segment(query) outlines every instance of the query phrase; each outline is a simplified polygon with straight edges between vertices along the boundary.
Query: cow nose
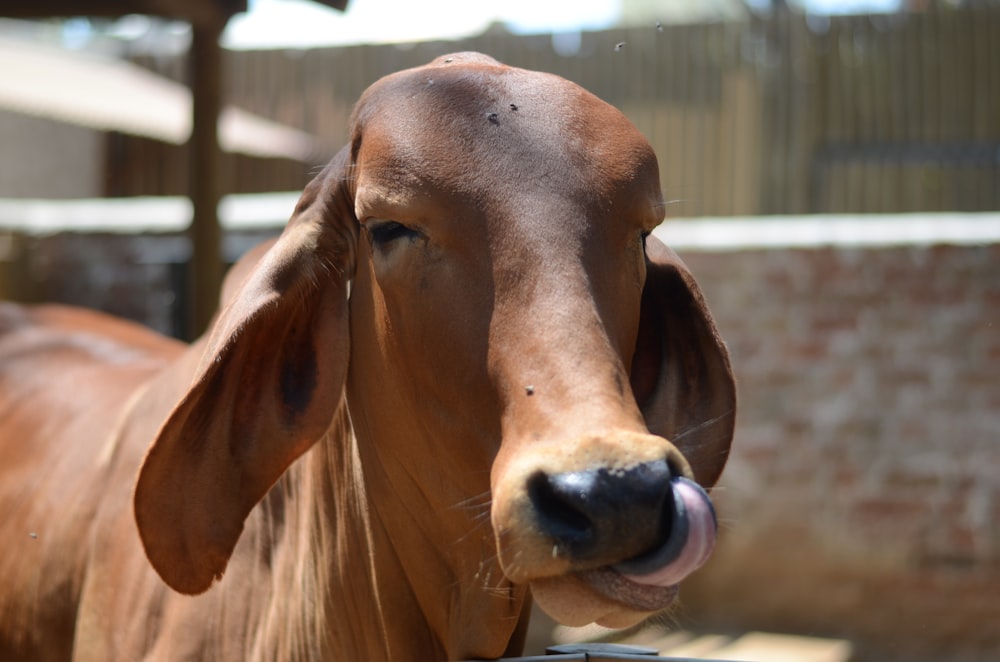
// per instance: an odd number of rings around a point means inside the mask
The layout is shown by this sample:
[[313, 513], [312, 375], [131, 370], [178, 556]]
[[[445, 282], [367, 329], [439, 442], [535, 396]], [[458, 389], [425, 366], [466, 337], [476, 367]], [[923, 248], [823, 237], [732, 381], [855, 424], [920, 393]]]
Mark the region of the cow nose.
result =
[[551, 474], [540, 471], [533, 474], [528, 481], [528, 494], [541, 530], [551, 538], [556, 548], [553, 552], [567, 554], [572, 560], [598, 564], [614, 563], [646, 553], [661, 546], [670, 535], [675, 511], [671, 479], [682, 474], [672, 471], [668, 461], [659, 460], [639, 464], [624, 470], [599, 469]]

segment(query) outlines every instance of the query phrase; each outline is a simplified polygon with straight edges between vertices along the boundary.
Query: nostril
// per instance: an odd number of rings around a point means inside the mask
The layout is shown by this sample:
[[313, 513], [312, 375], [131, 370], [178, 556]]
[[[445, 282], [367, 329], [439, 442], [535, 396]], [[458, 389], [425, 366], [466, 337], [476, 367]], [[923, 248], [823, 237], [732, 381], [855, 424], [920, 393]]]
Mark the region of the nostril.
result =
[[671, 479], [682, 477], [686, 477], [686, 473], [682, 465], [676, 461], [673, 457], [668, 457], [665, 462], [668, 477]]
[[593, 475], [585, 472], [549, 475], [540, 471], [530, 477], [527, 485], [529, 497], [542, 530], [558, 542], [578, 552], [594, 540], [594, 524], [585, 512], [587, 508], [587, 501], [592, 498], [593, 488]]

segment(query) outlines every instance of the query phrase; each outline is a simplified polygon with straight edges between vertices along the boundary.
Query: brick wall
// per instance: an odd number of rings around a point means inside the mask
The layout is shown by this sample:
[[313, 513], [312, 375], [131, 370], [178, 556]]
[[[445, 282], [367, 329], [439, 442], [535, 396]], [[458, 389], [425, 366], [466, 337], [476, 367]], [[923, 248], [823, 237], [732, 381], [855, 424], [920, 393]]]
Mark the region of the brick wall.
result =
[[18, 241], [17, 254], [16, 282], [8, 283], [9, 297], [20, 301], [70, 304], [104, 311], [110, 314], [139, 322], [167, 335], [177, 335], [179, 327], [176, 319], [175, 272], [181, 271], [180, 263], [189, 256], [187, 241], [177, 235], [141, 235], [65, 233], [42, 237], [23, 237]]
[[[152, 233], [142, 234], [68, 232], [45, 236], [19, 236], [12, 242], [8, 242], [7, 255], [0, 255], [0, 296], [17, 301], [61, 303], [92, 308], [144, 324], [163, 334], [182, 338], [185, 332], [187, 307], [178, 293], [186, 292], [187, 269], [185, 265], [191, 253], [188, 239], [181, 233]], [[228, 232], [221, 247], [225, 260], [231, 263], [251, 246], [277, 234], [277, 228]]]
[[733, 456], [716, 492], [723, 532], [717, 555], [683, 590], [684, 607], [678, 617], [686, 625], [709, 628], [751, 628], [844, 636], [854, 641], [862, 660], [991, 660], [1000, 658], [1000, 244], [987, 246], [862, 249], [831, 248], [681, 253], [700, 281], [732, 353], [741, 397]]
[[[847, 637], [854, 642], [862, 662], [902, 660], [986, 661], [1000, 658], [1000, 245], [855, 248], [696, 250], [665, 233], [698, 277], [733, 355], [741, 397], [733, 456], [716, 493], [722, 527], [720, 548], [708, 565], [685, 585], [677, 618], [683, 626], [716, 630], [758, 629]], [[177, 237], [64, 235], [30, 240], [28, 264], [38, 298], [83, 303], [142, 320], [168, 332], [172, 323], [169, 264], [183, 259], [187, 251]], [[750, 220], [742, 226], [760, 238], [765, 224]], [[902, 219], [912, 232], [914, 219]]]

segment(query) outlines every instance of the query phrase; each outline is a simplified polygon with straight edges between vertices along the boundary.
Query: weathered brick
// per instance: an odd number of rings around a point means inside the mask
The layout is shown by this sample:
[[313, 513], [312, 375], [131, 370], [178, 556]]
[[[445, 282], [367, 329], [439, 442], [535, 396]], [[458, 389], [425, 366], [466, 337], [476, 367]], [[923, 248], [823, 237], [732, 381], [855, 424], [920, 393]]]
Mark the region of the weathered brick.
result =
[[[1000, 449], [1000, 246], [940, 248], [777, 250], [726, 254], [726, 269], [716, 271], [723, 256], [700, 253], [684, 256], [700, 281], [731, 349], [740, 381], [741, 403], [731, 468], [722, 477], [750, 489], [719, 493], [720, 510], [733, 524], [723, 532], [717, 559], [684, 590], [689, 617], [702, 625], [789, 628], [846, 636], [856, 642], [860, 660], [991, 660], [1000, 657], [1000, 599]], [[740, 484], [741, 471], [758, 477]]]
[[[846, 637], [854, 641], [859, 660], [992, 660], [1000, 658], [1000, 458], [1000, 245], [932, 248], [769, 250], [682, 255], [701, 284], [731, 353], [739, 382], [740, 403], [732, 458], [715, 493], [722, 532], [717, 555], [685, 587], [679, 621], [705, 627], [762, 628]], [[174, 237], [55, 237], [38, 240], [33, 268], [44, 298], [84, 303], [169, 329], [172, 295], [166, 260], [178, 258]]]

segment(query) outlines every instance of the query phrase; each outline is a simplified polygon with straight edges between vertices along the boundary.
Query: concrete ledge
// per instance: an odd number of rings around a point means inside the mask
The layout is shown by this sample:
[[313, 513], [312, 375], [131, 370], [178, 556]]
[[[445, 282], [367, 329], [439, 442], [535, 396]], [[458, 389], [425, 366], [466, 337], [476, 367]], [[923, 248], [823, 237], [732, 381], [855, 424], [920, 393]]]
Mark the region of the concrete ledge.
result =
[[980, 213], [925, 213], [882, 215], [827, 215], [678, 219], [670, 219], [654, 231], [656, 236], [678, 251], [703, 251], [710, 252], [791, 248], [849, 247], [864, 248], [877, 248], [905, 246], [954, 245], [982, 245], [1000, 243], [1000, 212]]
[[[820, 215], [671, 219], [656, 229], [655, 235], [677, 250], [710, 252], [791, 248], [849, 247], [866, 248], [942, 245], [980, 245], [1000, 243], [1000, 212], [966, 213], [955, 212], [882, 215]], [[48, 235], [63, 232], [105, 232], [118, 233], [181, 232], [189, 225], [191, 216], [190, 200], [178, 196], [72, 200], [0, 199], [0, 229], [31, 235]], [[219, 209], [220, 221], [226, 230], [279, 230], [289, 218], [299, 197], [299, 192], [273, 193], [230, 195], [223, 198]]]
[[[89, 233], [117, 233], [128, 234], [182, 232], [191, 223], [192, 211], [190, 200], [182, 196], [159, 197], [145, 197], [55, 200], [33, 199], [0, 199], [0, 230], [18, 232], [29, 235], [42, 236], [66, 232]], [[219, 206], [220, 222], [225, 230], [281, 229], [288, 220], [300, 195], [299, 191], [273, 193], [230, 195], [224, 197]]]
[[694, 633], [682, 630], [673, 631], [654, 625], [623, 634], [594, 625], [581, 628], [556, 627], [553, 636], [556, 641], [568, 641], [579, 640], [582, 644], [591, 640], [610, 641], [623, 645], [655, 650], [662, 657], [650, 657], [646, 659], [693, 660], [712, 660], [731, 662], [849, 662], [853, 655], [853, 646], [849, 640], [763, 632], [747, 632], [736, 635]]

